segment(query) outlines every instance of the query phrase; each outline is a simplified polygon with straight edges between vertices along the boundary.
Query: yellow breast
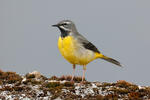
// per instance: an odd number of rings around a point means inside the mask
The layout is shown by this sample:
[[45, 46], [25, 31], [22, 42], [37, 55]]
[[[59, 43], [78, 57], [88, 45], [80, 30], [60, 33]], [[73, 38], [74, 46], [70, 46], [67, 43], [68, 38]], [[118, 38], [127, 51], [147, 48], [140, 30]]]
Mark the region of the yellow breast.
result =
[[96, 59], [96, 54], [93, 52], [84, 48], [80, 43], [71, 36], [68, 36], [64, 38], [59, 37], [58, 44], [58, 46], [59, 50], [63, 57], [71, 63], [74, 64], [85, 65], [92, 61], [92, 60]]

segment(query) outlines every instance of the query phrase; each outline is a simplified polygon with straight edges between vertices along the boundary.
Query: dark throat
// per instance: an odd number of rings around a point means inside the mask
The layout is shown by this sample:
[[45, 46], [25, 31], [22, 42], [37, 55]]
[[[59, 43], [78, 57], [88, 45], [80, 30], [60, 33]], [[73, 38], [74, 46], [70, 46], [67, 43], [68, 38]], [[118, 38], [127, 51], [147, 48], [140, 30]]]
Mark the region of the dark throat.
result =
[[63, 38], [69, 35], [69, 31], [66, 31], [60, 28], [59, 28], [61, 32], [61, 37]]

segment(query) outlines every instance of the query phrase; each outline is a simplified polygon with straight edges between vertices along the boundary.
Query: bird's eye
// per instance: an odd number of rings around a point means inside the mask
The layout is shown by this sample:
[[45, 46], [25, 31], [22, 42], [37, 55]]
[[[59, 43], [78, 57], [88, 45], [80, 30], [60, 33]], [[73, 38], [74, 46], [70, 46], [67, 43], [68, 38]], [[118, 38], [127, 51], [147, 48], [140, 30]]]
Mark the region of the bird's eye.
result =
[[64, 23], [61, 25], [64, 26], [68, 24]]

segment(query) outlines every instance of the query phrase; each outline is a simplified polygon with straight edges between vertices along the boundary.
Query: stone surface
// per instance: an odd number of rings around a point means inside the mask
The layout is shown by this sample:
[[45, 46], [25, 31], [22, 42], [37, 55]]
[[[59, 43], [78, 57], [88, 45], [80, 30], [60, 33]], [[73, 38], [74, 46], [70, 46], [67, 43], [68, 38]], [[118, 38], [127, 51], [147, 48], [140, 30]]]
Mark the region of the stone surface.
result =
[[99, 82], [90, 82], [86, 81], [84, 84], [80, 84], [81, 78], [82, 77], [75, 77], [74, 82], [70, 82], [71, 78], [71, 76], [64, 76], [60, 77], [52, 76], [51, 78], [47, 78], [40, 74], [40, 72], [36, 71], [29, 73], [24, 76], [19, 75], [14, 72], [6, 72], [0, 71], [0, 100], [27, 100], [77, 100], [75, 99], [82, 100], [146, 100], [150, 99], [150, 87], [148, 86], [140, 86], [127, 82], [123, 80], [120, 80], [115, 83]]

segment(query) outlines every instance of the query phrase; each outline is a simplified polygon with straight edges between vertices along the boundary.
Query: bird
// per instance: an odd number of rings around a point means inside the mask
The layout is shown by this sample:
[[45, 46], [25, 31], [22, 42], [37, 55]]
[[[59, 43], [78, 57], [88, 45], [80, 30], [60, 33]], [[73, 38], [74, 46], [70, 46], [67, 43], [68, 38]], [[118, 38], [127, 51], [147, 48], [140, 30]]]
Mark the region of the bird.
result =
[[73, 71], [71, 81], [73, 81], [75, 72], [76, 65], [80, 65], [83, 66], [83, 71], [81, 84], [82, 83], [85, 81], [85, 76], [86, 68], [87, 64], [96, 59], [100, 58], [107, 61], [112, 63], [121, 67], [121, 66], [120, 62], [112, 58], [106, 56], [101, 53], [97, 48], [97, 47], [90, 42], [83, 36], [78, 32], [76, 27], [73, 21], [69, 20], [63, 20], [51, 26], [56, 27], [60, 30], [60, 34], [61, 33], [58, 40], [58, 48], [61, 54], [67, 61], [71, 63], [73, 67]]

